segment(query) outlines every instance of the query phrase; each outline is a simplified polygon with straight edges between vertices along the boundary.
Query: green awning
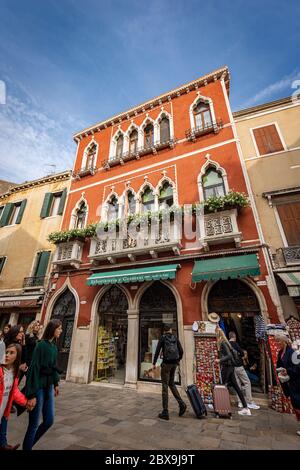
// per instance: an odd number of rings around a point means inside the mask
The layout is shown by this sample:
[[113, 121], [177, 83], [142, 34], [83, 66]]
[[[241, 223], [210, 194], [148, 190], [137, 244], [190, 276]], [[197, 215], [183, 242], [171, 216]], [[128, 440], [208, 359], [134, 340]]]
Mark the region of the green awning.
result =
[[169, 265], [165, 265], [148, 267], [124, 270], [118, 270], [103, 272], [96, 273], [90, 276], [87, 280], [87, 285], [91, 286], [109, 284], [116, 284], [138, 282], [157, 280], [175, 279], [177, 270], [180, 265], [178, 264], [173, 264]]
[[245, 255], [226, 257], [222, 257], [210, 259], [204, 259], [200, 261], [196, 261], [192, 273], [192, 281], [195, 282], [225, 279], [234, 279], [249, 276], [256, 276], [260, 275], [260, 270], [256, 254]]

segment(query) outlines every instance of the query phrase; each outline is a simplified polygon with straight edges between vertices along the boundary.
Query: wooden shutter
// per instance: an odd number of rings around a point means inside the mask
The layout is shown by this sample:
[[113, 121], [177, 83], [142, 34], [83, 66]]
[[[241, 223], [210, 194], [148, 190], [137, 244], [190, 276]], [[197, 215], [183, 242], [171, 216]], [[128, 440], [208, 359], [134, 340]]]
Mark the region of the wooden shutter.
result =
[[6, 257], [2, 257], [1, 259], [0, 257], [0, 273], [1, 275], [6, 259]]
[[24, 213], [27, 202], [27, 199], [24, 199], [21, 203], [19, 212], [15, 223], [18, 224], [20, 224]]
[[12, 203], [7, 203], [3, 211], [0, 224], [1, 227], [8, 225], [9, 221], [10, 218], [14, 208], [14, 204]]
[[62, 193], [58, 209], [57, 214], [62, 216], [64, 208], [66, 200], [67, 194], [67, 188], [65, 188]]
[[275, 124], [262, 127], [253, 130], [253, 132], [256, 142], [260, 155], [276, 152], [284, 150], [282, 143], [276, 128]]
[[51, 193], [46, 193], [44, 199], [40, 215], [40, 218], [45, 218], [49, 216], [51, 206], [53, 197], [53, 194]]
[[296, 202], [298, 203], [293, 203], [278, 205], [277, 208], [283, 228], [287, 241], [289, 245], [300, 245], [300, 202]]
[[49, 260], [51, 252], [49, 251], [42, 251], [44, 252], [40, 252], [37, 256], [38, 256], [37, 263], [35, 271], [35, 277], [44, 277], [47, 271], [48, 265]]

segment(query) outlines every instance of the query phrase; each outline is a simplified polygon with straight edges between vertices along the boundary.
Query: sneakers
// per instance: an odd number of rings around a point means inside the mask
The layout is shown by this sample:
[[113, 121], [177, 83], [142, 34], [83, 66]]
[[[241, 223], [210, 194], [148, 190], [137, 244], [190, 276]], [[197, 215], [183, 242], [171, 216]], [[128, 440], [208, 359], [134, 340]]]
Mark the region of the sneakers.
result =
[[243, 408], [243, 406], [241, 402], [238, 402], [238, 406], [239, 408]]
[[243, 408], [242, 410], [238, 411], [239, 416], [240, 415], [247, 416], [251, 416], [251, 412], [249, 408]]
[[260, 409], [260, 406], [253, 402], [252, 403], [248, 403], [247, 405], [249, 409], [253, 409], [256, 410]]
[[2, 447], [0, 447], [0, 451], [13, 451], [18, 449], [20, 445], [21, 444], [17, 444], [13, 446], [11, 445], [9, 445], [7, 444], [6, 446]]
[[162, 411], [158, 416], [160, 419], [169, 420], [169, 416], [168, 412], [164, 411]]
[[182, 403], [179, 408], [179, 415], [180, 417], [183, 416], [187, 408], [187, 405], [184, 403]]
[[298, 433], [296, 434], [300, 436], [300, 431], [295, 432]]

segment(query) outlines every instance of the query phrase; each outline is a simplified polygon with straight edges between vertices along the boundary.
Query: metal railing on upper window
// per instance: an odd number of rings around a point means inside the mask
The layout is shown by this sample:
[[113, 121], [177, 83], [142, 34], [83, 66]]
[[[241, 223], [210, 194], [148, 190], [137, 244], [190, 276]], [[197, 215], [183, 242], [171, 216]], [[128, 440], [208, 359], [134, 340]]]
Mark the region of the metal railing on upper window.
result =
[[46, 276], [38, 277], [34, 276], [36, 277], [28, 277], [24, 278], [23, 285], [23, 287], [43, 287], [45, 282]]
[[223, 122], [220, 118], [219, 120], [207, 122], [205, 125], [200, 126], [189, 129], [185, 132], [187, 140], [191, 141], [195, 141], [197, 137], [207, 134], [211, 132], [218, 133], [223, 126]]

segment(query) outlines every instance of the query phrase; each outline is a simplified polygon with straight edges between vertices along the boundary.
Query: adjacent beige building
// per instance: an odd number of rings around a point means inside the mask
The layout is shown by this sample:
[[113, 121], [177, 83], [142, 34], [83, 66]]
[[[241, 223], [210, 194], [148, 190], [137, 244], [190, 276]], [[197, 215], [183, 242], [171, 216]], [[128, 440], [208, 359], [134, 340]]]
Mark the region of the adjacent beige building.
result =
[[21, 323], [25, 327], [34, 319], [39, 317], [45, 293], [47, 293], [47, 282], [53, 247], [47, 240], [49, 233], [60, 229], [66, 199], [70, 183], [71, 172], [67, 171], [59, 174], [47, 176], [43, 178], [11, 187], [8, 191], [0, 195], [0, 331], [6, 321], [12, 324]]
[[273, 269], [274, 277], [280, 298], [285, 319], [292, 315], [300, 317], [300, 101], [294, 101], [290, 97], [243, 110], [234, 113], [234, 118], [258, 214], [262, 241], [268, 248]]

